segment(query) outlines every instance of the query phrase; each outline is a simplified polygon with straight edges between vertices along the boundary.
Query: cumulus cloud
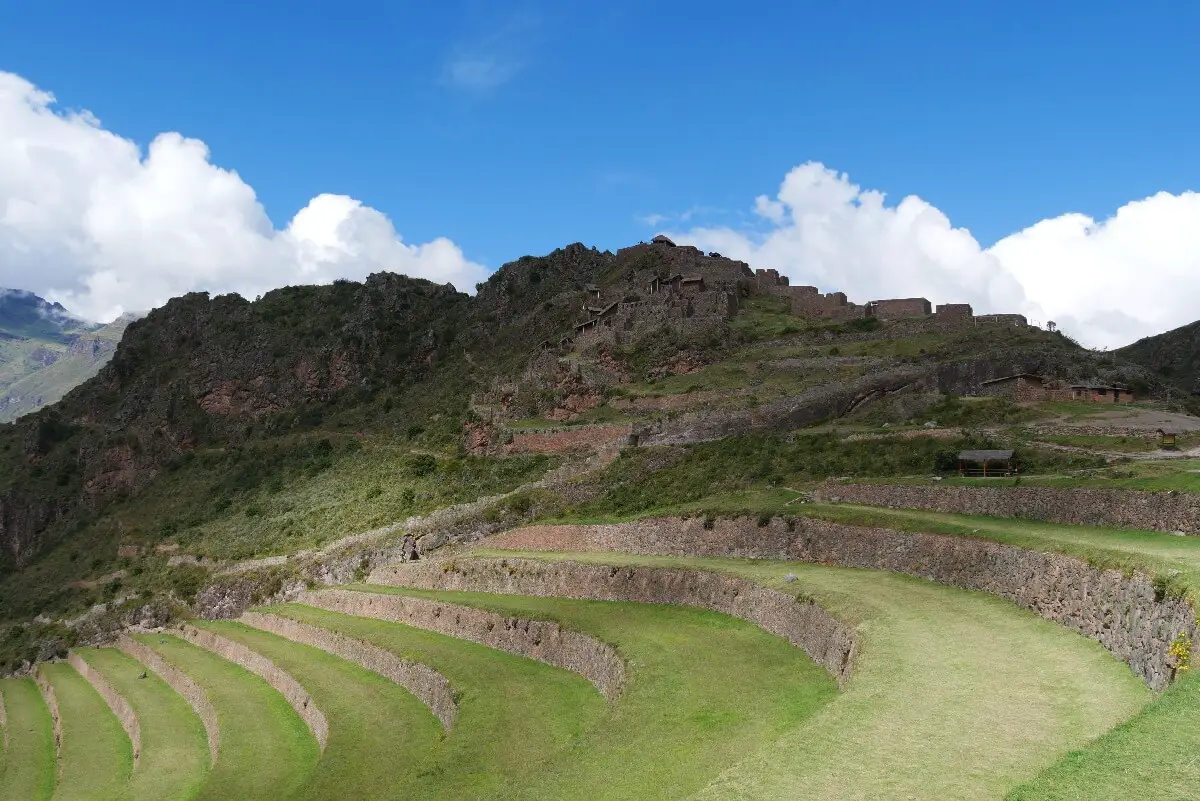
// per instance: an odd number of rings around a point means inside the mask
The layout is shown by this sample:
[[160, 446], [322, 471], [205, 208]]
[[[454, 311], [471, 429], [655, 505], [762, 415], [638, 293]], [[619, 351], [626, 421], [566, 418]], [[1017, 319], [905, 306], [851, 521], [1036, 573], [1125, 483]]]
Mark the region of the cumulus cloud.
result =
[[187, 291], [237, 292], [248, 298], [288, 284], [329, 282], [339, 277], [360, 280], [375, 271], [392, 271], [472, 290], [488, 273], [446, 238], [415, 246], [405, 243], [386, 215], [347, 196], [324, 194], [312, 199], [282, 230], [272, 224], [252, 189], [234, 172], [211, 164], [205, 143], [174, 133], [160, 134], [146, 150], [106, 129], [88, 112], [65, 112], [55, 108], [53, 96], [15, 74], [0, 72], [0, 285], [25, 288], [62, 303], [73, 312], [91, 320], [107, 321], [126, 311], [145, 311]]
[[917, 196], [908, 196], [889, 206], [883, 193], [861, 187], [820, 163], [806, 163], [789, 171], [775, 197], [759, 196], [754, 205], [756, 225], [747, 228], [699, 227], [671, 234], [675, 239], [787, 274], [793, 283], [818, 285], [823, 291], [843, 291], [859, 302], [878, 298], [924, 296], [936, 303], [970, 301], [978, 312], [1016, 312], [1042, 323], [1051, 320], [1089, 346], [1112, 347], [1200, 319], [1200, 195], [1190, 192], [1178, 196], [1164, 193], [1125, 205], [1101, 223], [1083, 215], [1067, 214], [1043, 221], [985, 248], [966, 229], [954, 227], [945, 214]]

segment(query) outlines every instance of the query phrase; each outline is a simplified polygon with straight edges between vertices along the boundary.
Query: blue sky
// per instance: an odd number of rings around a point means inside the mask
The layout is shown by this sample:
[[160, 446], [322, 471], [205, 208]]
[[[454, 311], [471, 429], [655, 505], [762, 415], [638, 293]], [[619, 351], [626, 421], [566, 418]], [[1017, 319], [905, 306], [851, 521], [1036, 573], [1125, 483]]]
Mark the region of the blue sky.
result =
[[239, 2], [128, 4], [48, 1], [0, 4], [0, 67], [55, 95], [61, 108], [88, 109], [109, 130], [145, 146], [160, 132], [177, 131], [207, 143], [213, 164], [239, 172], [279, 228], [320, 193], [346, 194], [388, 215], [408, 243], [449, 236], [469, 259], [491, 269], [510, 259], [577, 241], [614, 249], [657, 232], [645, 219], [661, 214], [663, 229], [724, 225], [751, 233], [763, 224], [753, 212], [755, 196], [774, 196], [789, 169], [816, 161], [895, 201], [915, 194], [975, 236], [982, 248], [1041, 220], [1076, 211], [1101, 221], [1126, 203], [1163, 191], [1178, 194], [1200, 185], [1197, 35], [1200, 7], [1191, 3], [1041, 2], [684, 3], [580, 2], [315, 3]]
[[[919, 194], [986, 244], [1042, 218], [1073, 210], [1104, 217], [1129, 199], [1200, 184], [1197, 106], [1199, 5], [1186, 3], [721, 3], [667, 2], [526, 3], [218, 2], [111, 5], [84, 1], [11, 4], [0, 19], [0, 65], [54, 91], [62, 105], [93, 110], [106, 127], [142, 142], [171, 129], [206, 141], [217, 163], [236, 169], [257, 191], [273, 220], [285, 220], [320, 191], [347, 193], [389, 214], [410, 240], [449, 235], [472, 257], [489, 265], [577, 240], [614, 248], [647, 234], [637, 216], [709, 208], [744, 214], [757, 194], [772, 192], [789, 167], [816, 159], [890, 195]], [[494, 62], [495, 84], [457, 85], [447, 73], [456, 59]]]

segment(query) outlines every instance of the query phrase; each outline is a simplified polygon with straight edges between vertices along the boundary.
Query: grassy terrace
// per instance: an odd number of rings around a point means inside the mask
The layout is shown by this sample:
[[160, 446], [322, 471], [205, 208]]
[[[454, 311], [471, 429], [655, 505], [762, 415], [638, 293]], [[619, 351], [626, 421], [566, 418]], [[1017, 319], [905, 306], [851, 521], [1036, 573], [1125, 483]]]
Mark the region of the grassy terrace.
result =
[[41, 665], [54, 690], [62, 722], [61, 768], [54, 796], [56, 801], [79, 800], [111, 801], [128, 798], [128, 782], [132, 769], [132, 754], [131, 745], [119, 722], [100, 696], [82, 676], [66, 663]]
[[283, 697], [259, 677], [217, 656], [174, 637], [159, 635], [145, 635], [138, 638], [186, 673], [206, 691], [217, 712], [222, 738], [218, 758], [198, 798], [220, 800], [256, 801], [289, 797], [303, 786], [315, 768], [318, 756], [318, 746], [311, 733]]
[[305, 799], [411, 797], [414, 781], [442, 736], [440, 723], [413, 695], [381, 676], [322, 651], [232, 622], [214, 622], [197, 624], [258, 651], [297, 679], [309, 691], [329, 722], [329, 741], [314, 774], [294, 798]]
[[801, 651], [747, 623], [715, 612], [659, 605], [448, 592], [427, 592], [381, 587], [363, 587], [375, 591], [401, 593], [471, 605], [507, 615], [551, 619], [615, 645], [632, 669], [624, 693], [611, 710], [564, 749], [552, 754], [536, 773], [509, 783], [499, 797], [530, 799], [658, 799], [686, 797], [702, 788], [723, 765], [731, 764], [810, 718], [837, 693], [833, 680]]
[[[1032, 779], [1061, 756], [1082, 745], [1141, 709], [1150, 696], [1144, 685], [1097, 644], [993, 597], [890, 574], [793, 563], [633, 556], [624, 554], [528, 554], [531, 559], [568, 558], [606, 563], [685, 567], [732, 572], [768, 586], [811, 595], [842, 619], [857, 624], [861, 646], [854, 676], [843, 693], [815, 714], [772, 737], [758, 739], [742, 758], [713, 764], [695, 798], [999, 798], [1015, 784]], [[493, 596], [454, 596], [454, 600], [502, 608]], [[742, 674], [724, 667], [725, 675], [712, 678], [723, 687]], [[792, 585], [783, 580], [789, 571], [799, 577]], [[515, 555], [511, 552], [478, 551], [482, 555]], [[636, 791], [621, 797], [642, 797]]]
[[129, 788], [129, 797], [135, 801], [151, 801], [191, 798], [198, 792], [209, 770], [209, 749], [202, 724], [188, 704], [154, 673], [148, 671], [138, 662], [116, 648], [80, 649], [79, 654], [113, 686], [132, 706], [140, 722], [142, 751]]
[[50, 798], [54, 790], [56, 765], [52, 722], [49, 711], [32, 679], [2, 679], [0, 683], [0, 692], [3, 696], [7, 718], [8, 747], [0, 764], [0, 799], [28, 799], [32, 801], [44, 801]]
[[[444, 674], [458, 693], [459, 713], [452, 732], [426, 752], [395, 754], [387, 761], [392, 791], [399, 797], [415, 799], [488, 799], [500, 797], [508, 784], [533, 773], [554, 754], [568, 748], [607, 713], [607, 703], [585, 679], [573, 673], [476, 644], [397, 624], [289, 604], [265, 610], [368, 641], [407, 659], [427, 664]], [[330, 721], [331, 747], [338, 720], [345, 722], [344, 712]], [[321, 682], [309, 690], [326, 692]]]

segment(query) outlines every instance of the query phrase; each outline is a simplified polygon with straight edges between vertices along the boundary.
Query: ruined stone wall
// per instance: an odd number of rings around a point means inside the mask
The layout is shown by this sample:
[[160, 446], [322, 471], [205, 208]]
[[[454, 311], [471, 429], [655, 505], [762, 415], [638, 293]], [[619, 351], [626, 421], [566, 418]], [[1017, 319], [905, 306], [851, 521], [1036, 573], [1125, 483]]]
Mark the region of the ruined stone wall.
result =
[[184, 623], [178, 631], [181, 637], [191, 643], [214, 653], [260, 676], [286, 699], [312, 732], [323, 753], [328, 739], [328, 724], [324, 715], [301, 684], [266, 657], [240, 644], [209, 631]]
[[1138, 573], [1129, 578], [1119, 571], [1102, 571], [1072, 557], [1027, 550], [975, 538], [892, 531], [801, 518], [788, 521], [777, 518], [762, 526], [754, 517], [714, 520], [710, 530], [700, 521], [675, 518], [645, 519], [615, 526], [547, 526], [518, 529], [488, 539], [488, 547], [577, 551], [602, 550], [654, 555], [729, 556], [784, 559], [903, 573], [932, 581], [995, 594], [1101, 643], [1156, 691], [1167, 687], [1173, 676], [1173, 664], [1166, 651], [1180, 632], [1196, 639], [1196, 611], [1182, 598], [1158, 598], [1152, 580]]
[[141, 747], [140, 730], [140, 723], [135, 712], [125, 698], [116, 691], [102, 675], [95, 670], [74, 650], [68, 652], [67, 661], [99, 694], [119, 721], [131, 743], [134, 768], [139, 764]]
[[240, 617], [240, 622], [299, 643], [312, 646], [359, 665], [403, 687], [420, 700], [440, 721], [445, 732], [450, 732], [458, 711], [451, 685], [441, 673], [426, 665], [405, 660], [390, 652], [366, 642], [287, 618], [275, 615], [246, 612]]
[[836, 320], [860, 319], [866, 315], [866, 307], [861, 305], [849, 302], [846, 295], [841, 292], [820, 294], [815, 286], [798, 286], [787, 288], [779, 293], [791, 300], [791, 314], [803, 317]]
[[514, 434], [512, 442], [505, 447], [505, 453], [526, 453], [557, 454], [586, 447], [595, 449], [622, 444], [627, 441], [631, 431], [631, 426], [627, 424], [621, 425], [581, 427], [561, 431], [518, 433]]
[[977, 325], [997, 325], [1024, 326], [1028, 325], [1027, 318], [1022, 315], [1016, 314], [990, 314], [986, 315], [978, 315], [974, 318]]
[[520, 559], [499, 560], [472, 558], [444, 564], [411, 565], [380, 569], [371, 576], [373, 582], [440, 589], [691, 606], [721, 612], [748, 621], [791, 642], [830, 672], [840, 685], [850, 677], [857, 642], [853, 632], [818, 605], [732, 576], [693, 570], [610, 566]]
[[939, 319], [954, 319], [969, 323], [973, 320], [973, 310], [971, 305], [967, 303], [949, 303], [947, 304], [941, 304], [936, 307], [935, 314]]
[[210, 764], [215, 765], [219, 754], [220, 732], [217, 715], [205, 691], [185, 673], [168, 662], [154, 650], [123, 633], [117, 640], [117, 647], [157, 675], [189, 704], [200, 719], [205, 730], [208, 742], [210, 755]]
[[905, 298], [901, 299], [887, 299], [872, 301], [867, 304], [867, 315], [886, 320], [908, 317], [916, 317], [929, 316], [932, 310], [930, 302], [924, 298]]
[[1028, 486], [982, 487], [975, 486], [830, 483], [818, 489], [817, 496], [826, 500], [838, 500], [892, 508], [907, 508], [952, 513], [1018, 518], [1066, 524], [1123, 527], [1200, 535], [1200, 494], [1170, 491], [1155, 492], [1098, 488], [1061, 488]]
[[610, 700], [619, 697], [625, 679], [625, 665], [613, 647], [587, 635], [564, 629], [554, 622], [507, 617], [471, 607], [414, 597], [375, 594], [334, 589], [310, 592], [302, 595], [299, 602], [333, 611], [395, 622], [467, 640], [536, 660], [580, 674]]

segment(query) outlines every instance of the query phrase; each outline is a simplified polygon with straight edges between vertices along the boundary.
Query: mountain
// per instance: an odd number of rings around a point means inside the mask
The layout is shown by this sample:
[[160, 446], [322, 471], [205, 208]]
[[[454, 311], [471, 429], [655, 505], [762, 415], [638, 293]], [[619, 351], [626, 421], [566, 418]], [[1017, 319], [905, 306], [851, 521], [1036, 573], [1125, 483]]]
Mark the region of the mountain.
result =
[[71, 389], [94, 375], [111, 356], [126, 326], [133, 316], [127, 315], [107, 325], [99, 326], [77, 319], [59, 304], [46, 301], [35, 294], [19, 290], [0, 290], [0, 422], [7, 422], [35, 409], [55, 402]]
[[1147, 337], [1113, 352], [1119, 358], [1142, 366], [1175, 388], [1184, 392], [1193, 392], [1200, 389], [1200, 320], [1155, 336]]
[[[1155, 376], [1014, 319], [932, 313], [901, 300], [867, 309], [720, 256], [660, 242], [607, 252], [577, 244], [506, 264], [469, 296], [448, 286], [381, 272], [359, 282], [280, 288], [252, 302], [235, 295], [188, 294], [127, 325], [110, 361], [57, 401], [0, 427], [0, 620], [81, 613], [99, 603], [170, 595], [191, 599], [207, 562], [276, 556], [325, 546], [341, 537], [522, 487], [581, 448], [628, 443], [685, 446], [735, 435], [785, 433], [827, 420], [873, 425], [923, 421], [931, 408], [946, 413], [945, 394], [969, 394], [988, 378], [1028, 371], [1065, 379], [1105, 374], [1153, 390]], [[40, 323], [40, 314], [25, 319], [64, 352], [96, 340], [99, 332]], [[524, 513], [550, 496], [544, 490], [494, 514]]]

